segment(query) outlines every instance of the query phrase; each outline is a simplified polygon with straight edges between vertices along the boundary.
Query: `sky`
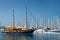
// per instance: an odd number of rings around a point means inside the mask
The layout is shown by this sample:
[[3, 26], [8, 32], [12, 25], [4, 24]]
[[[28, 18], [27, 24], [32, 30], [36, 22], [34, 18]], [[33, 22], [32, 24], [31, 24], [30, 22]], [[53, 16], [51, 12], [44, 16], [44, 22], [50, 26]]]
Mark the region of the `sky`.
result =
[[35, 24], [37, 19], [39, 19], [39, 20], [43, 18], [48, 18], [46, 19], [57, 16], [60, 17], [60, 0], [0, 0], [0, 25], [7, 25], [5, 26], [10, 25], [12, 25], [12, 12], [13, 14], [12, 10], [14, 9], [15, 20], [15, 24], [18, 25], [25, 25], [26, 18], [25, 20], [26, 13], [26, 9], [24, 8], [28, 7], [27, 8], [28, 17], [29, 25], [34, 25]]

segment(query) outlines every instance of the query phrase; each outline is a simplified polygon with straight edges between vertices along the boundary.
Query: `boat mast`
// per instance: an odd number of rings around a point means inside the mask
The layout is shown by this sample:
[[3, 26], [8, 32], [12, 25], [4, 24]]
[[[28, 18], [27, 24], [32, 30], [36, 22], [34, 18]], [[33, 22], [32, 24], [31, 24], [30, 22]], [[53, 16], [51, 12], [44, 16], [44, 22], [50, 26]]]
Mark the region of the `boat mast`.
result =
[[14, 8], [13, 10], [12, 13], [13, 11], [12, 16], [13, 22], [13, 26], [15, 26], [15, 22], [14, 13]]
[[27, 12], [27, 6], [26, 8], [26, 26], [28, 29], [28, 23]]

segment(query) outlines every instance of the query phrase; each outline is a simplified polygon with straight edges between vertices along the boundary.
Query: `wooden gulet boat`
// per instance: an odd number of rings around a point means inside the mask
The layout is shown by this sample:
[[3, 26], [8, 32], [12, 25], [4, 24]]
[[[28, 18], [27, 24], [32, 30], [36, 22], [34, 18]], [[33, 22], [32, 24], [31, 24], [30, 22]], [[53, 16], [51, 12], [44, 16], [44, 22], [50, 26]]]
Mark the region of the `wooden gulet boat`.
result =
[[[14, 9], [13, 12], [13, 26], [9, 26], [5, 29], [4, 29], [2, 33], [11, 34], [23, 34], [32, 33], [36, 30], [34, 28], [30, 29], [28, 26], [27, 19], [27, 7], [26, 9], [26, 26], [22, 26], [23, 28], [16, 28], [15, 26], [15, 22], [14, 13]], [[24, 27], [25, 27], [26, 28], [24, 28]]]

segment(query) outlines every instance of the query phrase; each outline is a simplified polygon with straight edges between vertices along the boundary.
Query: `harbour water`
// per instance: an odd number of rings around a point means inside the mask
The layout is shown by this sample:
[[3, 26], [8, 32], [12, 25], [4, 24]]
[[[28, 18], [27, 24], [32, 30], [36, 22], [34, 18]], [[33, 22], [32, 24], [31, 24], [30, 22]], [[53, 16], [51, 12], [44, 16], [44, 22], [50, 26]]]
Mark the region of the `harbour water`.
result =
[[0, 33], [0, 40], [60, 40], [60, 33], [42, 33], [36, 32], [32, 34], [24, 34], [26, 35], [20, 34], [22, 35], [18, 34], [19, 35], [15, 34], [4, 34]]

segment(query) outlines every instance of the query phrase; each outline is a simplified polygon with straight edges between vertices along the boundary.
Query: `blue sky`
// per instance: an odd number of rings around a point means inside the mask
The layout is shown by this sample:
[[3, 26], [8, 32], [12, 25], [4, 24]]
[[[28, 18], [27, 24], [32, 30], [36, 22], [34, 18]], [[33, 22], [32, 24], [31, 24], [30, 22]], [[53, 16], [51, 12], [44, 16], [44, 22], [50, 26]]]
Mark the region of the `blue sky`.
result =
[[31, 25], [34, 25], [35, 22], [33, 18], [32, 17], [36, 18], [35, 19], [39, 18], [39, 19], [43, 18], [43, 17], [48, 19], [49, 18], [57, 16], [60, 17], [60, 0], [0, 0], [0, 25], [12, 25], [12, 9], [14, 9], [15, 17], [16, 26], [17, 25], [25, 25], [25, 13], [26, 9], [25, 11], [25, 6], [27, 6], [28, 12], [28, 18]]

